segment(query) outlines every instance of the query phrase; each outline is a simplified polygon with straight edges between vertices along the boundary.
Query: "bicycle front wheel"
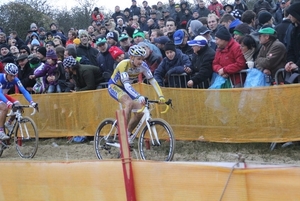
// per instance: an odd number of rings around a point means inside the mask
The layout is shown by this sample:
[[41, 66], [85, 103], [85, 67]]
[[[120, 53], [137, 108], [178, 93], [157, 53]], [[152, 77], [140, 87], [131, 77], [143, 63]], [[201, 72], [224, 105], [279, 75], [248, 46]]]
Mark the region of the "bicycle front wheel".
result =
[[139, 138], [139, 141], [138, 146], [140, 155], [143, 160], [169, 161], [171, 161], [173, 158], [175, 147], [175, 140], [173, 131], [171, 127], [167, 122], [162, 119], [153, 119], [149, 121], [151, 132], [149, 130], [146, 124]]
[[21, 158], [33, 158], [37, 152], [38, 146], [39, 137], [38, 136], [38, 131], [34, 121], [31, 118], [27, 117], [23, 117], [17, 124], [16, 131], [14, 135], [14, 142], [18, 153]]
[[98, 159], [102, 160], [103, 159], [115, 159], [120, 158], [120, 144], [119, 144], [117, 123], [115, 119], [110, 118], [106, 118], [108, 119], [103, 120], [99, 125], [94, 136], [94, 147], [95, 153]]

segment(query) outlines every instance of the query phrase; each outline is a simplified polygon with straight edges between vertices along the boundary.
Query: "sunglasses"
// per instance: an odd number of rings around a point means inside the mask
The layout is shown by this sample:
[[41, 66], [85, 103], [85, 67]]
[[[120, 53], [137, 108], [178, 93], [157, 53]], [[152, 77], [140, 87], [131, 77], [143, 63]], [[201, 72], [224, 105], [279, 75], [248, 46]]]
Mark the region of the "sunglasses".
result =
[[25, 51], [20, 51], [20, 53], [27, 53], [26, 49]]

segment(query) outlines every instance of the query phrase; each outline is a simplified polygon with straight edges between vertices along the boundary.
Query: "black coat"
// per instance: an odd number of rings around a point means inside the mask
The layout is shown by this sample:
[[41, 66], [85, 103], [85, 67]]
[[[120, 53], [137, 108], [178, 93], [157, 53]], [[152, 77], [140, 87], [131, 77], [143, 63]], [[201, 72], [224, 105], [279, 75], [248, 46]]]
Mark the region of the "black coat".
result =
[[214, 59], [215, 55], [215, 51], [207, 45], [206, 46], [201, 48], [194, 56], [192, 60], [192, 64], [191, 68], [193, 72], [192, 71], [192, 76], [191, 80], [193, 81], [194, 85], [197, 85], [201, 83], [201, 82], [205, 82], [209, 79], [211, 78], [213, 71], [212, 67], [212, 63]]
[[292, 22], [288, 19], [286, 19], [284, 20], [275, 27], [275, 29], [277, 33], [277, 37], [279, 41], [286, 45], [286, 43], [284, 39], [286, 35], [286, 32], [288, 28], [291, 23]]

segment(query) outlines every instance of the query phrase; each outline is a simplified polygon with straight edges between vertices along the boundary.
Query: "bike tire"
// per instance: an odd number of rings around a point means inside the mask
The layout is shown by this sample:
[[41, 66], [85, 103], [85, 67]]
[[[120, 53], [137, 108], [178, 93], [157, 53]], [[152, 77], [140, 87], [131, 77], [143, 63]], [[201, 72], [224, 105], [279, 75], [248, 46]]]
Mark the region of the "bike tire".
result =
[[171, 127], [165, 120], [161, 119], [151, 119], [149, 122], [151, 129], [156, 129], [158, 138], [159, 140], [159, 144], [153, 135], [153, 141], [152, 143], [150, 133], [147, 126], [147, 125], [144, 127], [139, 138], [138, 143], [138, 147], [141, 159], [146, 160], [166, 161], [170, 161], [173, 159], [175, 148], [175, 140], [174, 133]]
[[35, 122], [29, 117], [23, 117], [17, 124], [15, 131], [14, 138], [14, 144], [15, 144], [18, 155], [22, 158], [33, 158], [35, 155], [38, 149], [38, 145], [39, 137], [37, 128]]
[[[116, 120], [111, 118], [107, 118], [102, 121], [99, 125], [95, 133], [94, 138], [94, 147], [95, 153], [97, 158], [101, 160], [108, 159], [116, 159], [120, 158], [120, 148], [111, 145], [109, 144], [119, 143], [118, 138], [118, 129], [117, 124], [114, 124]], [[111, 134], [108, 133], [110, 132]]]

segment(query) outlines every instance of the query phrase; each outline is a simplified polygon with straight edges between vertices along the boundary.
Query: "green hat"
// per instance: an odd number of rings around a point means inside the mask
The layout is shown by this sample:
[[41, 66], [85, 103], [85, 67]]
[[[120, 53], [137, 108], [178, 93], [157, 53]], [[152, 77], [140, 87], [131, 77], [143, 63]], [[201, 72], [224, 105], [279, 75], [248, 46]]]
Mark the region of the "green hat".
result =
[[126, 33], [122, 33], [118, 39], [118, 41], [121, 41], [125, 39], [128, 39], [129, 37]]
[[145, 35], [143, 31], [139, 29], [136, 29], [133, 34], [133, 39], [139, 36], [143, 38], [145, 38]]
[[261, 34], [264, 34], [275, 35], [276, 33], [275, 29], [274, 29], [270, 27], [265, 27], [267, 28], [262, 28], [258, 31], [260, 35]]
[[96, 45], [99, 46], [101, 44], [103, 44], [107, 42], [106, 37], [104, 36], [100, 36], [96, 41]]

